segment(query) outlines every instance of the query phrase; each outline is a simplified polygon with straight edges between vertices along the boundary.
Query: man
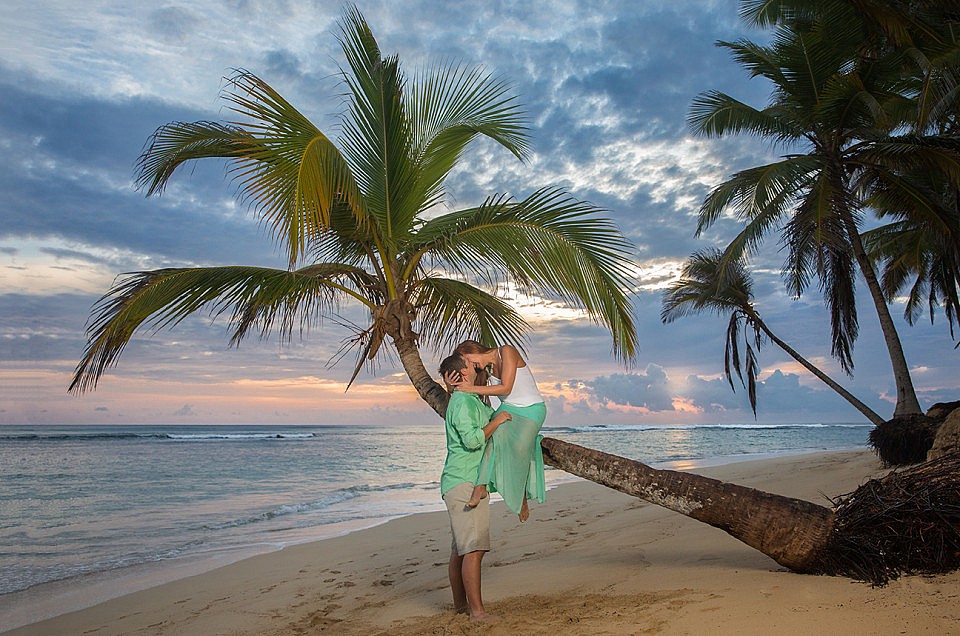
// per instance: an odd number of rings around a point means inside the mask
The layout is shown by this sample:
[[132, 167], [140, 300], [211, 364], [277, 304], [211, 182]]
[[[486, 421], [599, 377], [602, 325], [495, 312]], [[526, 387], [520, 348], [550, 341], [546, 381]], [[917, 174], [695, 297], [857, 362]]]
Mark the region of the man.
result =
[[490, 421], [493, 410], [475, 394], [453, 391], [452, 383], [463, 379], [470, 383], [475, 382], [477, 371], [457, 353], [443, 360], [439, 370], [451, 395], [445, 417], [447, 455], [441, 477], [441, 492], [448, 510], [453, 538], [448, 571], [456, 612], [469, 613], [472, 621], [492, 622], [497, 618], [485, 612], [481, 594], [481, 563], [484, 555], [490, 548], [489, 525], [489, 497], [474, 507], [467, 506], [473, 491], [486, 441], [501, 424], [511, 418], [505, 411]]

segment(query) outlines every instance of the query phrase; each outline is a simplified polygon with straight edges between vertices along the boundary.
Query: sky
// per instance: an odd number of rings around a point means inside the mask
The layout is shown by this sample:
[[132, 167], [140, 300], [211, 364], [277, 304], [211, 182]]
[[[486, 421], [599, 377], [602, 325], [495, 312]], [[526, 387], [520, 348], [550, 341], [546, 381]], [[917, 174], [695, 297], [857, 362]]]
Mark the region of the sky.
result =
[[[121, 273], [166, 267], [250, 264], [284, 268], [284, 260], [250, 211], [237, 201], [223, 164], [211, 161], [180, 171], [162, 196], [147, 198], [133, 184], [134, 164], [151, 132], [170, 121], [222, 120], [227, 117], [219, 92], [232, 69], [250, 69], [334, 138], [343, 89], [336, 74], [344, 60], [334, 33], [345, 6], [335, 2], [229, 0], [134, 2], [52, 0], [7, 0], [0, 9], [0, 424], [419, 424], [436, 418], [411, 387], [395, 356], [385, 357], [345, 391], [352, 365], [329, 363], [347, 332], [330, 320], [290, 343], [251, 339], [231, 349], [226, 325], [203, 313], [166, 332], [137, 334], [94, 392], [71, 395], [66, 391], [85, 344], [85, 325], [93, 305]], [[609, 334], [574, 309], [536, 298], [511, 297], [532, 327], [523, 348], [548, 403], [548, 425], [865, 422], [862, 416], [771, 343], [763, 347], [756, 419], [739, 384], [735, 393], [722, 375], [726, 318], [710, 314], [661, 323], [661, 297], [692, 251], [727, 243], [738, 227], [728, 218], [695, 237], [697, 210], [708, 190], [739, 169], [768, 162], [784, 151], [752, 138], [707, 139], [692, 135], [685, 120], [691, 101], [700, 92], [717, 89], [763, 107], [770, 87], [746, 75], [715, 42], [746, 37], [763, 42], [765, 35], [738, 22], [736, 0], [469, 2], [465, 1], [385, 0], [359, 3], [384, 53], [398, 53], [406, 73], [450, 62], [482, 67], [508, 81], [529, 114], [533, 152], [525, 163], [487, 142], [472, 145], [447, 183], [449, 209], [475, 205], [494, 192], [523, 197], [543, 186], [558, 185], [604, 209], [633, 245], [639, 275], [633, 300], [641, 350], [629, 367], [616, 363]], [[892, 416], [894, 388], [886, 351], [862, 281], [854, 376], [846, 377], [830, 357], [828, 317], [816, 286], [797, 300], [786, 293], [779, 272], [784, 256], [773, 235], [752, 261], [757, 309], [774, 332], [883, 416]], [[958, 397], [958, 356], [944, 318], [907, 326], [896, 303], [893, 308], [922, 407]], [[426, 368], [434, 370], [445, 352], [423, 350]], [[357, 308], [343, 306], [344, 317], [363, 320]]]

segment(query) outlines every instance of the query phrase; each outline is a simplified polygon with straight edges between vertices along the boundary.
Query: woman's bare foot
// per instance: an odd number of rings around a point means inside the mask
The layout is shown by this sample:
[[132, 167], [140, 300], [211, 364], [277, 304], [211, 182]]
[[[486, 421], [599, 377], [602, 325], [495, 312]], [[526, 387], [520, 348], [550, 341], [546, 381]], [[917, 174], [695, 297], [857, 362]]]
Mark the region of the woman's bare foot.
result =
[[479, 505], [482, 500], [488, 496], [487, 488], [485, 484], [475, 486], [471, 498], [466, 504], [467, 507], [473, 508]]
[[471, 614], [469, 621], [473, 622], [492, 623], [496, 623], [500, 621], [500, 618], [497, 616], [483, 612], [485, 613]]
[[521, 509], [518, 515], [520, 522], [522, 523], [528, 520], [529, 516], [529, 509], [526, 497], [524, 498]]

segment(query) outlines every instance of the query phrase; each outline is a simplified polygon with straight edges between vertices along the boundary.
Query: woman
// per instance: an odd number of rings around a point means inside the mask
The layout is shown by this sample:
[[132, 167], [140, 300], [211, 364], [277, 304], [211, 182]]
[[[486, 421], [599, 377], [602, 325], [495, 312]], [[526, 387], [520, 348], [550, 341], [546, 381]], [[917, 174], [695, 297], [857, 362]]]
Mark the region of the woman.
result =
[[469, 363], [489, 373], [487, 384], [476, 385], [463, 380], [450, 382], [457, 390], [498, 398], [500, 403], [497, 413], [505, 411], [512, 415], [512, 420], [499, 427], [487, 442], [473, 496], [468, 505], [477, 505], [488, 491], [499, 492], [510, 510], [518, 515], [522, 523], [529, 519], [528, 497], [536, 498], [539, 503], [544, 501], [544, 472], [539, 432], [546, 415], [545, 403], [529, 367], [516, 348], [511, 345], [490, 348], [472, 340], [465, 340], [454, 350]]

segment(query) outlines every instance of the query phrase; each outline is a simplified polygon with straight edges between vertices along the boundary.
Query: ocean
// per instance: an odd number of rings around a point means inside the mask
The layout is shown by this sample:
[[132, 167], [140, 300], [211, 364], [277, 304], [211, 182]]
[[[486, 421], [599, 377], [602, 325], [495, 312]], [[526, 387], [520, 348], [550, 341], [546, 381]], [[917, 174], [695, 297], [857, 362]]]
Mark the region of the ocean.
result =
[[[276, 549], [289, 544], [332, 537], [409, 514], [443, 509], [438, 480], [445, 454], [443, 426], [438, 422], [420, 426], [0, 426], [0, 597], [41, 584], [87, 576], [111, 576], [119, 571], [245, 556]], [[543, 434], [658, 466], [682, 469], [769, 456], [865, 447], [870, 424], [747, 425], [544, 427]], [[547, 467], [548, 488], [576, 478]]]

